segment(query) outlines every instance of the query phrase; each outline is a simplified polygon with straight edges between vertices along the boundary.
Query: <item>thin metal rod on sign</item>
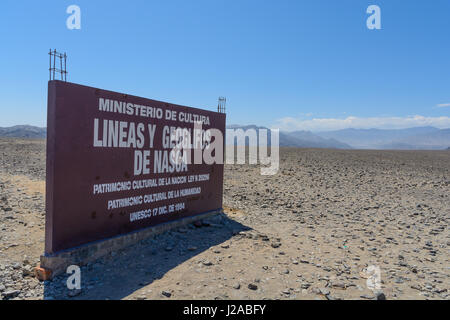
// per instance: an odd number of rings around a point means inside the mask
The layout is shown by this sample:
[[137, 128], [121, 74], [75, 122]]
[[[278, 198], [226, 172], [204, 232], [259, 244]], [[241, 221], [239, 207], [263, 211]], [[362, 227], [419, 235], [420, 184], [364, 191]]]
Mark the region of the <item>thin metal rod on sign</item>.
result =
[[53, 69], [53, 80], [55, 79], [56, 65], [56, 48], [54, 51]]
[[65, 80], [67, 83], [67, 56], [65, 52], [64, 54], [64, 74]]
[[226, 109], [226, 98], [224, 97], [219, 97], [218, 106], [218, 112], [221, 113], [225, 113]]
[[52, 70], [51, 66], [52, 56], [52, 52], [50, 48], [49, 53], [49, 60], [50, 58], [49, 63], [49, 78], [51, 81], [51, 74]]
[[[50, 49], [49, 54], [50, 58], [49, 63], [49, 76], [50, 80], [55, 80], [56, 78], [56, 73], [60, 73], [60, 80], [63, 81], [67, 81], [67, 55], [65, 52], [64, 54], [60, 53], [55, 50]], [[56, 59], [59, 59], [59, 62], [60, 68], [56, 68]]]

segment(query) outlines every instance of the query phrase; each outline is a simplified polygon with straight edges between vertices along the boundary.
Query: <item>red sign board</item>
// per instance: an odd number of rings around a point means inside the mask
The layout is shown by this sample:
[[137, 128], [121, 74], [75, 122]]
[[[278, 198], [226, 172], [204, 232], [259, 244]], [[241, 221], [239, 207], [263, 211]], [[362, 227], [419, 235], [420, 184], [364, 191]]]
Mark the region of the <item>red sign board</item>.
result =
[[[59, 81], [50, 81], [48, 95], [47, 167], [46, 194], [46, 240], [45, 253], [51, 254], [92, 242], [124, 234], [160, 224], [216, 210], [222, 208], [223, 180], [223, 161], [211, 164], [203, 159], [193, 160], [194, 149], [201, 152], [211, 147], [214, 139], [210, 132], [215, 129], [224, 136], [225, 130], [225, 114], [212, 112]], [[187, 153], [185, 149], [194, 148], [192, 153]]]

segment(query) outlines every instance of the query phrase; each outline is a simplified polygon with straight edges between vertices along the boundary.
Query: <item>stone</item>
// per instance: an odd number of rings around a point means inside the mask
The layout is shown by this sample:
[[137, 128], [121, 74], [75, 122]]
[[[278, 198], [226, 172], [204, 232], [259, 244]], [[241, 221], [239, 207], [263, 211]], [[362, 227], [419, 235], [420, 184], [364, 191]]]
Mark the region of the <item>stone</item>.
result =
[[291, 294], [290, 289], [286, 289], [281, 292], [286, 295], [290, 295]]
[[205, 260], [201, 263], [205, 266], [211, 266], [214, 264], [212, 262], [208, 260]]
[[306, 289], [310, 288], [311, 284], [307, 283], [303, 283], [302, 285], [301, 283], [301, 287], [302, 289]]
[[203, 221], [196, 221], [192, 224], [197, 228], [200, 228], [204, 226], [202, 222]]
[[380, 291], [375, 293], [376, 300], [387, 300], [385, 294], [382, 292]]
[[248, 286], [249, 289], [254, 291], [258, 289], [258, 286], [252, 283], [251, 282]]
[[337, 289], [344, 290], [346, 289], [346, 284], [341, 282], [335, 282], [337, 283], [333, 283], [332, 286], [332, 287]]
[[400, 284], [404, 283], [404, 280], [400, 277], [396, 278], [394, 281], [395, 283]]
[[18, 290], [8, 290], [10, 291], [6, 291], [2, 293], [2, 295], [4, 298], [5, 299], [11, 299], [17, 297], [20, 293], [20, 291]]
[[328, 289], [324, 288], [320, 288], [319, 290], [320, 294], [325, 295], [325, 296], [330, 294], [330, 291]]

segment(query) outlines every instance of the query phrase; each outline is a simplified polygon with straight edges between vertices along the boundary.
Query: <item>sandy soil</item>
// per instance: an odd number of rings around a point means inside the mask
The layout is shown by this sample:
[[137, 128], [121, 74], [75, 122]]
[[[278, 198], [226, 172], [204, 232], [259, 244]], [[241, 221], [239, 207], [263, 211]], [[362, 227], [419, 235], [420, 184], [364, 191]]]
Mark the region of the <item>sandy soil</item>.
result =
[[[450, 173], [450, 152], [343, 151], [331, 150], [281, 149], [281, 170], [277, 176], [263, 177], [256, 166], [225, 166], [225, 214], [208, 220], [197, 226], [192, 225], [160, 235], [122, 251], [115, 252], [95, 263], [82, 267], [82, 291], [69, 291], [66, 287], [67, 276], [63, 275], [50, 282], [41, 283], [32, 276], [32, 270], [43, 251], [44, 227], [45, 145], [43, 141], [0, 139], [0, 298], [5, 299], [328, 299], [373, 299], [385, 297], [389, 299], [450, 299], [449, 261]], [[381, 289], [376, 291], [367, 289], [368, 266], [377, 266], [381, 272]]]

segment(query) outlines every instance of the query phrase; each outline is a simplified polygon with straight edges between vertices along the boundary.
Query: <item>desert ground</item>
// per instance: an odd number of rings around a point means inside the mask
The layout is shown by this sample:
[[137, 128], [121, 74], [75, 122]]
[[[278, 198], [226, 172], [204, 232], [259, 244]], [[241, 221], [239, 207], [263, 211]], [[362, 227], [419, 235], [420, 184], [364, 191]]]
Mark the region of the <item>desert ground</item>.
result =
[[[224, 203], [225, 213], [197, 224], [171, 231], [109, 255], [94, 263], [82, 267], [82, 290], [69, 291], [66, 286], [67, 275], [59, 276], [52, 281], [40, 282], [32, 275], [44, 249], [45, 177], [45, 141], [39, 140], [0, 139], [0, 299], [193, 299], [319, 299], [323, 300], [350, 299], [450, 299], [449, 236], [448, 220], [450, 216], [450, 151], [358, 151], [295, 149], [282, 149], [280, 155], [280, 172], [274, 176], [260, 176], [260, 167], [247, 165], [227, 165], [225, 169]], [[367, 288], [368, 266], [377, 266], [381, 272], [381, 289], [374, 291]]]

